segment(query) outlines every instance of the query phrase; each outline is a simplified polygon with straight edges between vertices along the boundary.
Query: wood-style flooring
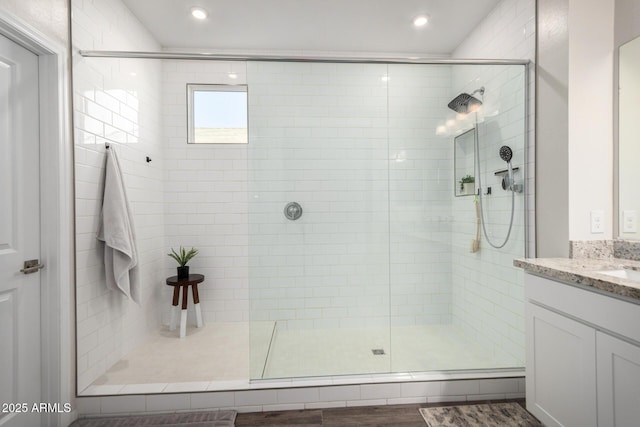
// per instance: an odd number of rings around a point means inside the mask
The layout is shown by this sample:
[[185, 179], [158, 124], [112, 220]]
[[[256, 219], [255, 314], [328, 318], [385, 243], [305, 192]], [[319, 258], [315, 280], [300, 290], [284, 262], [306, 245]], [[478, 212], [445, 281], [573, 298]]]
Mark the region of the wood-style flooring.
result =
[[[385, 406], [340, 408], [309, 410], [269, 412], [257, 413], [239, 413], [235, 423], [236, 427], [307, 427], [316, 426], [349, 427], [427, 427], [419, 412], [419, 408], [424, 407], [449, 406], [453, 405], [472, 404], [494, 403], [499, 401], [478, 401], [476, 402], [466, 402], [400, 405]], [[500, 401], [498, 402], [517, 402], [525, 408], [525, 401], [521, 399]]]

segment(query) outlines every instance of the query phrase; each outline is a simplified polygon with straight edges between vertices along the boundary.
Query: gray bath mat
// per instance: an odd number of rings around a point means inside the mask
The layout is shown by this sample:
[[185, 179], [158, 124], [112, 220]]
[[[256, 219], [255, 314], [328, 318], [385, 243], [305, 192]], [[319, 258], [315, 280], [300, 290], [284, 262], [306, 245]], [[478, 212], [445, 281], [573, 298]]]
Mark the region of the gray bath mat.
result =
[[420, 412], [429, 427], [542, 427], [542, 424], [517, 403], [496, 403], [492, 404], [464, 405], [427, 408], [420, 408]]
[[158, 415], [99, 418], [89, 418], [77, 420], [70, 427], [137, 427], [141, 426], [148, 427], [232, 427], [235, 425], [236, 411], [215, 411], [211, 412], [178, 413]]

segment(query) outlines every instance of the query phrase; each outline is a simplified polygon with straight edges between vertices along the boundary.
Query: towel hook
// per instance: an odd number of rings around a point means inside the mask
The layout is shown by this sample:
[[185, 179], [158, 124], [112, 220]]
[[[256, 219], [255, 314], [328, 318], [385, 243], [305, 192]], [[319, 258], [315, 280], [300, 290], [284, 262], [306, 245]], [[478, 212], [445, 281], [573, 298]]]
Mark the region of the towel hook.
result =
[[149, 163], [153, 160], [148, 156], [146, 156], [146, 162]]

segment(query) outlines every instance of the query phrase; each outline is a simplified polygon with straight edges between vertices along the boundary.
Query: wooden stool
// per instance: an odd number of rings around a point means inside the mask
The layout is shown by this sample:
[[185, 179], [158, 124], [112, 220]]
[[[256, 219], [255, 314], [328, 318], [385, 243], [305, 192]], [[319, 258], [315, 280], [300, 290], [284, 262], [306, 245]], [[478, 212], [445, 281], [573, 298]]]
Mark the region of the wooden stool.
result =
[[180, 324], [180, 338], [183, 338], [186, 334], [187, 312], [188, 289], [191, 285], [193, 295], [194, 305], [196, 313], [196, 327], [203, 327], [202, 315], [200, 307], [198, 291], [198, 284], [204, 281], [204, 275], [200, 274], [190, 274], [188, 278], [179, 280], [177, 276], [173, 276], [166, 279], [166, 284], [174, 287], [173, 293], [170, 329], [172, 331], [176, 329], [176, 324], [178, 312], [178, 305], [180, 290], [182, 288], [182, 306]]

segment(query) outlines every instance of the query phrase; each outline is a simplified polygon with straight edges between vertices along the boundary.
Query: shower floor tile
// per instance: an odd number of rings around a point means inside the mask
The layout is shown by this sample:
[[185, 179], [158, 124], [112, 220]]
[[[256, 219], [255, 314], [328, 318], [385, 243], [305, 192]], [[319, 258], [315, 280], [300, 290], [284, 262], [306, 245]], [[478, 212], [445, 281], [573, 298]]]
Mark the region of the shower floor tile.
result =
[[[282, 330], [276, 332], [269, 348], [274, 322], [260, 322], [250, 325], [246, 323], [211, 323], [202, 328], [188, 327], [186, 337], [182, 339], [165, 328], [150, 335], [144, 343], [114, 365], [107, 372], [80, 394], [85, 395], [108, 394], [121, 394], [151, 386], [155, 392], [166, 392], [245, 388], [249, 385], [250, 364], [253, 378], [273, 379], [278, 378], [332, 376], [396, 372], [413, 372], [522, 367], [522, 362], [505, 356], [495, 355], [467, 338], [450, 325], [431, 325], [393, 328], [391, 335], [388, 329], [354, 329]], [[374, 355], [372, 349], [383, 349], [385, 354]], [[250, 363], [250, 335], [253, 345]]]
[[[390, 339], [388, 330], [371, 328], [363, 329], [355, 328], [350, 329], [282, 330], [277, 331], [266, 365], [263, 378], [282, 378], [287, 377], [383, 373], [390, 372]], [[373, 349], [384, 349], [384, 355], [373, 355]]]
[[426, 325], [422, 326], [399, 327], [392, 330], [392, 360], [394, 371], [403, 372], [436, 371], [508, 368], [520, 367], [524, 366], [524, 361], [519, 361], [515, 358], [503, 353], [497, 354], [481, 344], [473, 340], [451, 325]]
[[[175, 331], [169, 331], [166, 327], [150, 335], [145, 342], [115, 364], [89, 387], [121, 384], [174, 383], [245, 380], [249, 377], [249, 323], [210, 323], [199, 329], [188, 325], [186, 338], [180, 339]], [[270, 326], [267, 331], [271, 333]]]
[[[472, 369], [509, 368], [523, 366], [518, 361], [505, 355], [496, 355], [477, 343], [471, 341], [451, 325], [423, 325], [392, 328], [391, 335], [387, 329], [352, 329], [286, 330], [277, 332], [265, 369], [264, 378], [281, 378], [295, 376], [314, 376], [401, 372], [439, 371]], [[372, 349], [384, 349], [384, 355], [374, 355]]]

